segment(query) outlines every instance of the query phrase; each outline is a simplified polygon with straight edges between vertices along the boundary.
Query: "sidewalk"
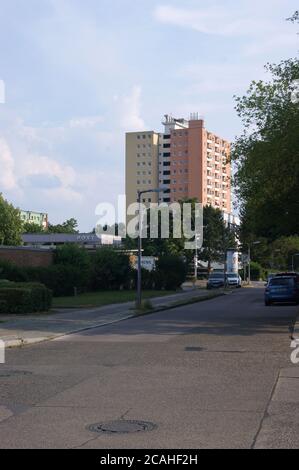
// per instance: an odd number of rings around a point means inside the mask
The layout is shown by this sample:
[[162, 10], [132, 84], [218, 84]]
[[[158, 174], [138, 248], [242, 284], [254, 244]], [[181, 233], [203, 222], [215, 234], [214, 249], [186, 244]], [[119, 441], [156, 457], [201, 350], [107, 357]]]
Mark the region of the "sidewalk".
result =
[[[299, 316], [294, 328], [293, 336], [295, 341], [290, 340], [290, 367], [281, 369], [268, 406], [263, 423], [255, 444], [256, 449], [272, 448], [274, 449], [299, 448]], [[293, 354], [293, 360], [298, 363], [292, 364], [291, 354]]]
[[[71, 310], [67, 309], [53, 311], [52, 313], [39, 315], [0, 315], [0, 339], [5, 342], [6, 347], [13, 347], [36, 343], [52, 339], [69, 334], [121, 321], [135, 316], [134, 307], [134, 302], [115, 304], [99, 308], [89, 309]], [[190, 301], [195, 298], [199, 299], [208, 295], [206, 290], [191, 289], [185, 292], [162, 297], [157, 297], [150, 300], [155, 309], [172, 307], [178, 302]], [[210, 297], [216, 296], [221, 294], [217, 292]]]

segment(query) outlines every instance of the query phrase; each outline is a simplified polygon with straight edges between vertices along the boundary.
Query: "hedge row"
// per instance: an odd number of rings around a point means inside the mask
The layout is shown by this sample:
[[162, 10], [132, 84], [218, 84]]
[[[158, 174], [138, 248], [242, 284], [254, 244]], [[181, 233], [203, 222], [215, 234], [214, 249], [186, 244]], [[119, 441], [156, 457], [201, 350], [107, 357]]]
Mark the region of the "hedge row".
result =
[[[67, 245], [58, 249], [55, 254], [55, 264], [48, 267], [28, 268], [21, 268], [6, 262], [0, 261], [0, 278], [18, 282], [36, 282], [44, 284], [47, 288], [52, 290], [54, 296], [63, 296], [74, 295], [74, 289], [78, 292], [105, 290], [132, 289], [136, 286], [137, 271], [132, 268], [128, 255], [121, 253], [110, 248], [102, 248], [90, 255], [84, 249], [71, 245]], [[171, 255], [162, 257], [158, 260], [155, 271], [149, 272], [143, 269], [143, 288], [150, 289], [161, 289], [174, 290], [180, 287], [185, 280], [187, 274], [186, 265], [182, 259], [177, 256]]]
[[51, 308], [52, 300], [52, 292], [43, 285], [36, 283], [19, 283], [3, 281], [0, 284], [0, 313], [9, 313], [22, 314], [47, 311]]

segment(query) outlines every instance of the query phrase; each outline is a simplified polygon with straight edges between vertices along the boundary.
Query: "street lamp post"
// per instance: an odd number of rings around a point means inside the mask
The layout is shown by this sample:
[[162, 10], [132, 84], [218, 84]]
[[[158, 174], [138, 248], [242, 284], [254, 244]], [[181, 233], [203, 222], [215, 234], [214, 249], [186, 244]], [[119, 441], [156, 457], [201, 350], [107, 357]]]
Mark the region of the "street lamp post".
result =
[[138, 198], [137, 196], [139, 215], [138, 213], [139, 218], [138, 229], [138, 260], [137, 287], [137, 300], [136, 304], [137, 308], [140, 308], [142, 303], [142, 273], [141, 269], [142, 259], [142, 225], [141, 202], [141, 198], [143, 194], [152, 193], [158, 193], [164, 190], [160, 189], [148, 189], [150, 190], [146, 190], [138, 191]]
[[296, 256], [299, 256], [299, 253], [295, 253], [297, 254], [293, 254], [292, 257], [292, 271], [294, 272], [295, 271], [294, 264], [294, 260]]

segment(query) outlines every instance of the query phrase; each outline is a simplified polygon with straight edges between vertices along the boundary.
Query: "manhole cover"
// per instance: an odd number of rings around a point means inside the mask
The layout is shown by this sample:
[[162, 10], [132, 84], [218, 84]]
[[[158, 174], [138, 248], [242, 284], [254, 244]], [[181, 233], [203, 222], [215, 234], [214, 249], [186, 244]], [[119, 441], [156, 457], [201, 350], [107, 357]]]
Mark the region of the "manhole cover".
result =
[[121, 434], [141, 432], [146, 432], [154, 430], [157, 426], [153, 423], [135, 420], [118, 420], [105, 423], [99, 423], [88, 426], [88, 430], [92, 432], [111, 434]]
[[0, 377], [9, 377], [27, 375], [32, 375], [32, 372], [28, 371], [12, 370], [0, 370]]

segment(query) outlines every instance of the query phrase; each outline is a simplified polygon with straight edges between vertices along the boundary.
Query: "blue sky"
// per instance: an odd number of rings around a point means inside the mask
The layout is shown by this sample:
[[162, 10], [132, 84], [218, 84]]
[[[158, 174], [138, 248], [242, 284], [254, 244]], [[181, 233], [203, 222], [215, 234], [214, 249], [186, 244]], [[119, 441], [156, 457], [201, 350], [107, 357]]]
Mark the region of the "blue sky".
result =
[[0, 19], [0, 79], [4, 80], [6, 89], [6, 103], [0, 105], [0, 189], [7, 198], [23, 209], [47, 211], [52, 224], [76, 216], [81, 230], [89, 230], [96, 224], [95, 207], [99, 202], [114, 202], [118, 194], [124, 194], [124, 136], [126, 131], [145, 129], [159, 130], [162, 116], [167, 113], [186, 118], [192, 112], [198, 112], [205, 117], [207, 128], [231, 140], [241, 132], [241, 124], [234, 110], [233, 95], [245, 92], [251, 80], [265, 77], [263, 66], [266, 62], [274, 62], [297, 55], [299, 46], [296, 26], [284, 21], [299, 7], [295, 0], [187, 0], [183, 1], [169, 0], [28, 0], [2, 0]]

